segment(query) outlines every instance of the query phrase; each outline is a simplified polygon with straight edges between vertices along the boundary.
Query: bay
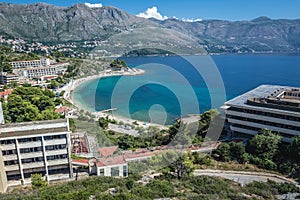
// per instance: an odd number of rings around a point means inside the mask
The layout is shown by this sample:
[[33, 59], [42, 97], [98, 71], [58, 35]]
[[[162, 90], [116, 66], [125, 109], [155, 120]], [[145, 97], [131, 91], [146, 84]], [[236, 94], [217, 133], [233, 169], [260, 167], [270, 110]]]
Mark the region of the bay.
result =
[[[300, 56], [280, 55], [221, 55], [210, 57], [211, 61], [201, 56], [189, 56], [185, 58], [179, 56], [159, 57], [146, 57], [124, 58], [129, 66], [144, 69], [147, 73], [136, 76], [108, 77], [86, 82], [76, 88], [73, 93], [73, 100], [86, 109], [92, 111], [99, 111], [114, 108], [118, 108], [112, 114], [142, 121], [164, 124], [172, 124], [176, 118], [190, 114], [202, 113], [213, 108], [219, 109], [225, 100], [229, 100], [262, 84], [270, 84], [300, 87]], [[205, 66], [218, 69], [226, 92], [225, 98], [222, 95], [223, 86], [219, 84], [214, 85], [218, 78], [217, 73], [210, 74], [208, 78], [206, 74], [201, 74], [198, 69]], [[200, 64], [196, 68], [186, 60], [192, 60]], [[208, 84], [206, 78], [210, 79], [211, 84]]]

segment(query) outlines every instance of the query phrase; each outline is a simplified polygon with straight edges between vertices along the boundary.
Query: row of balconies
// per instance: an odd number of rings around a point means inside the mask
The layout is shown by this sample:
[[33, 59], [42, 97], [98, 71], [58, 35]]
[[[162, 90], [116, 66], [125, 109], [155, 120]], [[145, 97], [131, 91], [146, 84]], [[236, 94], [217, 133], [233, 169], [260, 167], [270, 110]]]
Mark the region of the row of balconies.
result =
[[[258, 132], [254, 130], [250, 130], [246, 128], [242, 128], [238, 127], [230, 126], [231, 131], [237, 132], [250, 135], [256, 135], [257, 133]], [[292, 140], [291, 138], [286, 137], [282, 137], [282, 141], [290, 143]]]
[[16, 63], [18, 64], [12, 63], [13, 68], [18, 68], [33, 67], [37, 67], [41, 66], [41, 63], [28, 63], [25, 64], [21, 63], [23, 64]]
[[262, 111], [249, 109], [245, 109], [233, 107], [232, 107], [228, 110], [226, 110], [226, 113], [232, 112], [236, 112], [240, 114], [237, 115], [241, 115], [242, 113], [254, 115], [259, 116], [263, 116], [277, 119], [281, 119], [291, 121], [299, 122], [300, 118], [300, 116], [298, 115], [293, 114], [281, 113], [277, 111]]
[[261, 129], [267, 129], [278, 132], [283, 133], [290, 134], [291, 136], [295, 136], [300, 134], [300, 132], [295, 130], [285, 129], [287, 128], [282, 128], [265, 124], [261, 124], [253, 122], [246, 121], [234, 119], [228, 118], [229, 123], [234, 124], [238, 124], [245, 125], [251, 127], [255, 127]]
[[289, 125], [296, 126], [300, 126], [300, 122], [298, 121], [293, 121], [285, 119], [276, 118], [267, 116], [252, 114], [240, 112], [234, 111], [228, 110], [230, 111], [226, 111], [226, 114], [235, 116], [248, 118], [264, 120], [265, 121], [275, 122], [276, 123]]
[[41, 70], [39, 71], [35, 70], [37, 71], [32, 71], [28, 72], [29, 75], [40, 74], [45, 74], [51, 72], [52, 73], [57, 71], [54, 69], [52, 70]]
[[[20, 143], [18, 144], [19, 148], [29, 148], [40, 147], [42, 145], [40, 140], [35, 142], [30, 142]], [[62, 139], [45, 140], [44, 143], [45, 146], [53, 145], [57, 145], [66, 144], [66, 138], [62, 138]], [[11, 150], [16, 149], [16, 145], [14, 144], [7, 144], [5, 145], [1, 145], [2, 150]]]
[[[31, 158], [42, 157], [43, 155], [42, 151], [40, 151], [38, 152], [22, 153], [21, 155], [21, 159], [26, 159]], [[59, 155], [64, 154], [68, 154], [67, 149], [62, 149], [58, 150], [52, 150], [46, 151], [46, 156]], [[3, 156], [3, 161], [16, 160], [18, 159], [16, 154], [11, 154], [13, 155], [7, 155]]]
[[[40, 162], [26, 163], [22, 164], [22, 168], [25, 169], [35, 168], [44, 167], [45, 165], [44, 161], [42, 161]], [[47, 165], [50, 166], [60, 165], [67, 164], [69, 163], [68, 158], [64, 158], [64, 159], [51, 160], [47, 161]], [[13, 171], [20, 170], [19, 165], [17, 164], [15, 165], [13, 165], [5, 166], [5, 171]]]

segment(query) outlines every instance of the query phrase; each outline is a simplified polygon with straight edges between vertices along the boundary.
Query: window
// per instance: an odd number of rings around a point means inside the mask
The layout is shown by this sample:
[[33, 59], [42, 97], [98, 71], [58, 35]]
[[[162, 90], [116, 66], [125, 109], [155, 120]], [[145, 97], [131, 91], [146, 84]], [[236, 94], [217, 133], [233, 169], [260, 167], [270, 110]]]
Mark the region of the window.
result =
[[46, 136], [45, 135], [44, 140], [53, 140], [53, 136]]
[[32, 159], [22, 159], [22, 163], [31, 163], [32, 161]]
[[14, 140], [2, 140], [1, 143], [1, 145], [12, 144], [16, 143], [15, 142]]
[[55, 158], [55, 156], [47, 156], [47, 160], [54, 160]]
[[19, 175], [7, 175], [7, 179], [8, 181], [13, 180], [17, 180], [21, 179], [21, 175], [17, 174]]
[[51, 146], [47, 146], [44, 148], [48, 151], [49, 150], [54, 150], [54, 146], [53, 145]]
[[48, 175], [61, 174], [66, 174], [70, 173], [69, 168], [54, 169], [49, 168], [48, 173], [50, 174]]
[[104, 176], [104, 172], [105, 170], [104, 169], [100, 169], [100, 176]]
[[29, 139], [27, 138], [21, 138], [23, 139], [18, 139], [19, 144], [20, 143], [24, 143], [29, 141]]
[[62, 159], [66, 159], [68, 156], [68, 154], [61, 154], [63, 155], [59, 155], [47, 156], [47, 160], [53, 160]]
[[111, 168], [111, 176], [114, 177], [119, 176], [119, 167], [115, 167]]
[[126, 177], [128, 173], [127, 170], [127, 166], [125, 166], [127, 165], [123, 166], [123, 176]]
[[33, 148], [24, 148], [20, 149], [20, 153], [29, 153], [38, 152], [42, 151], [42, 147], [37, 147]]
[[30, 149], [28, 148], [22, 148], [24, 149], [20, 149], [20, 153], [30, 153]]
[[41, 137], [34, 137], [32, 138], [24, 138], [18, 139], [19, 143], [34, 142], [41, 141]]
[[5, 166], [14, 165], [15, 165], [19, 163], [18, 160], [11, 160], [9, 161], [4, 161]]
[[10, 150], [2, 151], [3, 156], [4, 155], [9, 155], [16, 154], [16, 149], [12, 149], [14, 150]]

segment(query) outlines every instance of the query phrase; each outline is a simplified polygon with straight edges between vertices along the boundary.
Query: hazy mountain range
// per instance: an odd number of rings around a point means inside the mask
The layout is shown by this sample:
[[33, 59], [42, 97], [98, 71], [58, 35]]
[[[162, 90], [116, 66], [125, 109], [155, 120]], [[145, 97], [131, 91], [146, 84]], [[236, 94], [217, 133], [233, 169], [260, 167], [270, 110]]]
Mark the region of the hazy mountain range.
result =
[[[173, 45], [178, 48], [190, 46], [194, 43], [203, 47], [210, 52], [247, 52], [300, 53], [300, 20], [272, 20], [266, 17], [262, 17], [249, 21], [236, 21], [236, 22], [221, 20], [205, 20], [194, 22], [186, 22], [174, 19], [168, 19], [163, 21], [152, 19], [146, 19], [134, 16], [114, 7], [91, 8], [83, 4], [79, 4], [69, 7], [59, 7], [52, 5], [42, 3], [21, 5], [15, 4], [0, 3], [0, 34], [8, 37], [45, 42], [64, 42], [90, 40], [100, 40], [105, 41], [113, 36], [137, 31], [142, 34], [138, 38], [139, 45], [146, 43], [164, 44], [167, 46]], [[118, 45], [135, 42], [137, 43], [136, 38], [124, 37], [124, 40], [118, 41]], [[140, 30], [146, 30], [144, 33]], [[153, 39], [149, 42], [149, 38]]]

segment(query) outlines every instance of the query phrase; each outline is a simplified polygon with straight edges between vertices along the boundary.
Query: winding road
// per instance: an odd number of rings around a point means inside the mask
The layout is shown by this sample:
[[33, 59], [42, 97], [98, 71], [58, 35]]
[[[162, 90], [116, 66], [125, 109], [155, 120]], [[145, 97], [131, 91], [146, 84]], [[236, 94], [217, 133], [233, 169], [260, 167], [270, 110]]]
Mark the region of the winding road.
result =
[[209, 176], [220, 177], [231, 180], [237, 182], [242, 186], [246, 185], [254, 181], [266, 182], [267, 180], [271, 180], [279, 183], [284, 182], [286, 182], [294, 184], [298, 186], [296, 181], [287, 178], [279, 175], [275, 174], [261, 172], [257, 172], [237, 171], [217, 170], [205, 169], [207, 170], [195, 170], [194, 175], [197, 176], [204, 176], [202, 175]]

